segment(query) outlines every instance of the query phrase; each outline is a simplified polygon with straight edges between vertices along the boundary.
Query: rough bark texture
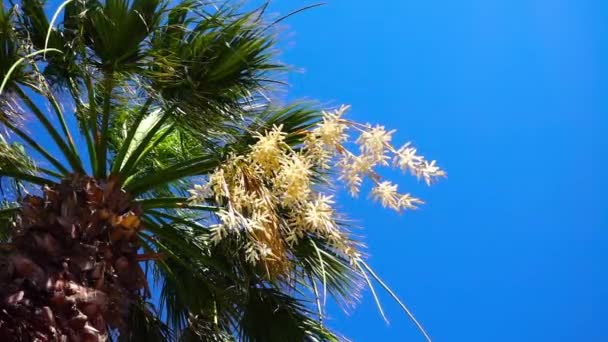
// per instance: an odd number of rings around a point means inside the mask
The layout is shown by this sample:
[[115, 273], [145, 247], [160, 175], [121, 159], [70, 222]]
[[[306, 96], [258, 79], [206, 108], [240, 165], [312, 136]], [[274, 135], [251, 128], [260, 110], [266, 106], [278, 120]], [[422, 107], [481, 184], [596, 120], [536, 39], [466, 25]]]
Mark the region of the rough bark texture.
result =
[[57, 186], [43, 188], [43, 197], [29, 196], [23, 200], [21, 214], [16, 218], [11, 243], [0, 250], [0, 341], [106, 341], [108, 336], [108, 328], [125, 331], [124, 321], [131, 302], [147, 294], [146, 279], [138, 262], [136, 234], [141, 228], [140, 218], [141, 210], [119, 186], [117, 180], [98, 181], [89, 177], [74, 175]]

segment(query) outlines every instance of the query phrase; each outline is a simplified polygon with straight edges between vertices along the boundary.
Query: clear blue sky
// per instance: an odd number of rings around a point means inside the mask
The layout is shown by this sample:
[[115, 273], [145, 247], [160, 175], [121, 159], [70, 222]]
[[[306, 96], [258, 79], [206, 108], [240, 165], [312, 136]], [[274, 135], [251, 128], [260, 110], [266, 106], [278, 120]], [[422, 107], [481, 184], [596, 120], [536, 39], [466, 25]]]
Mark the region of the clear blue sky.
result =
[[[364, 226], [373, 265], [414, 311], [436, 341], [608, 341], [608, 207], [602, 193], [606, 191], [608, 104], [608, 5], [607, 1], [573, 0], [386, 0], [382, 1], [330, 0], [328, 5], [300, 14], [287, 21], [283, 36], [283, 60], [304, 70], [291, 77], [290, 98], [312, 98], [330, 104], [350, 103], [353, 119], [376, 122], [398, 129], [397, 142], [414, 141], [425, 155], [439, 160], [448, 172], [449, 178], [429, 190], [403, 177], [403, 183], [428, 202], [421, 210], [398, 216], [364, 200], [346, 201], [343, 209]], [[333, 326], [355, 341], [423, 341], [422, 337], [387, 296], [382, 296], [392, 323], [387, 327], [378, 315], [368, 292], [364, 300], [348, 317], [333, 309]], [[276, 0], [270, 9], [284, 13], [312, 2]]]

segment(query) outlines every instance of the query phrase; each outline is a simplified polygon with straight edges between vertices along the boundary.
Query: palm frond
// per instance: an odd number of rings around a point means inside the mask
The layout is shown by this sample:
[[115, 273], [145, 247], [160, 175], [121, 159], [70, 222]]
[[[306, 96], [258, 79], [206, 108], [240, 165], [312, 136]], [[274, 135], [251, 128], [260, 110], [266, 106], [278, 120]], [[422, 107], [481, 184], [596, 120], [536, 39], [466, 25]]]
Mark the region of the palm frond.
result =
[[315, 280], [321, 282], [328, 292], [337, 302], [347, 307], [351, 306], [358, 301], [362, 287], [363, 278], [360, 273], [350, 265], [350, 261], [338, 254], [334, 252], [329, 243], [321, 239], [311, 237], [307, 237], [294, 247], [294, 257], [303, 271]]
[[180, 334], [179, 342], [234, 342], [236, 341], [233, 335], [228, 331], [223, 330], [214, 324], [213, 320], [201, 315], [191, 315], [188, 320], [188, 325]]
[[140, 122], [129, 144], [122, 148], [127, 148], [124, 161], [120, 167], [119, 173], [127, 177], [132, 175], [135, 167], [137, 166], [137, 162], [147, 155], [147, 152], [151, 150], [154, 146], [154, 142], [163, 137], [168, 127], [163, 125], [168, 118], [168, 116], [160, 110], [155, 110], [153, 112]]
[[193, 154], [190, 159], [183, 160], [167, 167], [158, 169], [153, 172], [135, 177], [124, 185], [132, 193], [138, 195], [155, 188], [181, 180], [208, 174], [214, 170], [231, 152], [239, 154], [246, 153], [250, 145], [255, 141], [254, 132], [262, 132], [276, 126], [282, 126], [284, 132], [290, 133], [287, 142], [296, 145], [301, 143], [304, 131], [320, 118], [320, 112], [305, 104], [296, 103], [283, 108], [267, 107], [264, 111], [251, 113], [251, 117], [237, 125], [233, 126], [232, 133], [227, 142], [212, 150], [202, 150], [197, 154]]
[[239, 324], [239, 334], [242, 341], [258, 342], [303, 341], [338, 341], [339, 337], [330, 332], [318, 322], [311, 318], [311, 312], [303, 305], [301, 300], [291, 297], [276, 289], [262, 285], [252, 285], [248, 292], [248, 301], [245, 305], [243, 315]]
[[57, 30], [50, 30], [50, 24], [47, 16], [44, 10], [44, 5], [43, 1], [37, 0], [22, 0], [21, 3], [23, 14], [21, 17], [23, 26], [23, 32], [27, 32], [32, 44], [36, 49], [41, 50], [48, 48], [62, 49], [64, 44], [62, 38]]
[[[187, 327], [189, 314], [209, 314], [218, 304], [215, 298], [222, 300], [228, 300], [235, 296], [227, 296], [225, 292], [229, 290], [229, 284], [234, 283], [228, 270], [215, 258], [210, 257], [206, 241], [207, 231], [189, 224], [183, 224], [190, 221], [185, 220], [180, 222], [165, 223], [161, 225], [148, 221], [146, 225], [153, 226], [154, 237], [148, 240], [159, 252], [167, 254], [165, 259], [155, 263], [154, 268], [160, 283], [160, 299], [158, 305], [167, 322], [174, 330], [178, 331]], [[218, 281], [224, 281], [225, 285], [221, 286], [216, 285]], [[157, 221], [164, 221], [164, 218], [155, 217]], [[158, 229], [164, 229], [160, 234]], [[222, 322], [226, 321], [225, 317]]]
[[39, 174], [41, 169], [36, 166], [34, 162], [26, 153], [22, 145], [18, 143], [9, 143], [0, 133], [0, 177], [6, 177], [18, 182], [27, 182], [38, 185], [54, 184], [53, 175], [49, 178]]
[[3, 78], [4, 88], [11, 90], [15, 85], [26, 81], [28, 76], [25, 70], [25, 65], [21, 63], [17, 63], [24, 54], [24, 48], [14, 29], [13, 25], [15, 18], [14, 8], [5, 9], [3, 5], [0, 9], [0, 74]]
[[141, 301], [143, 302], [132, 303], [130, 306], [130, 310], [127, 324], [128, 328], [126, 333], [119, 335], [118, 341], [121, 342], [140, 341], [153, 342], [162, 342], [174, 340], [174, 334], [164, 322], [162, 322], [152, 303], [148, 303]]
[[179, 109], [175, 112], [180, 122], [200, 133], [211, 132], [209, 128], [221, 123], [227, 119], [236, 119], [244, 105], [248, 105], [267, 84], [268, 74], [278, 72], [284, 68], [273, 61], [274, 53], [272, 49], [274, 38], [264, 27], [263, 23], [256, 17], [254, 12], [237, 15], [236, 9], [232, 6], [221, 7], [213, 12], [206, 11], [204, 6], [195, 9], [194, 3], [187, 2], [170, 11], [168, 24], [155, 34], [151, 41], [152, 47], [150, 51], [152, 57], [149, 74], [152, 89], [161, 93], [166, 100], [177, 105]]
[[85, 36], [87, 44], [95, 53], [99, 67], [105, 70], [120, 71], [131, 71], [140, 61], [144, 54], [142, 50], [142, 44], [149, 34], [155, 30], [160, 18], [159, 8], [160, 0], [107, 0], [102, 3], [95, 1], [87, 2], [85, 27], [87, 32]]

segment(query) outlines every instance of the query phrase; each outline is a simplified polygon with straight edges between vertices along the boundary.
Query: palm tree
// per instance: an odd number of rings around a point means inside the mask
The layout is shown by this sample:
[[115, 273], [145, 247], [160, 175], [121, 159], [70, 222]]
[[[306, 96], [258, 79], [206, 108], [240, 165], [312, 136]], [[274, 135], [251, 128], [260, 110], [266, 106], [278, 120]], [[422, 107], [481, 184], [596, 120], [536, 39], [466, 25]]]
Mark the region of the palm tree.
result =
[[66, 0], [53, 13], [48, 13], [42, 0], [23, 0], [0, 4], [0, 70], [4, 76], [0, 91], [0, 121], [5, 131], [0, 135], [1, 234], [0, 277], [0, 335], [4, 341], [233, 341], [334, 341], [342, 338], [323, 324], [319, 284], [338, 302], [350, 303], [363, 284], [376, 276], [361, 259], [357, 264], [320, 235], [304, 234], [296, 244], [283, 244], [283, 262], [252, 263], [247, 260], [246, 244], [239, 234], [211, 244], [211, 232], [225, 203], [211, 199], [204, 203], [191, 201], [192, 188], [212, 174], [236, 154], [247, 154], [259, 133], [279, 126], [287, 136], [285, 142], [296, 150], [305, 140], [304, 132], [320, 122], [323, 113], [307, 104], [280, 105], [270, 99], [286, 68], [275, 60], [273, 24], [264, 21], [266, 5], [248, 12], [232, 4], [187, 0]]

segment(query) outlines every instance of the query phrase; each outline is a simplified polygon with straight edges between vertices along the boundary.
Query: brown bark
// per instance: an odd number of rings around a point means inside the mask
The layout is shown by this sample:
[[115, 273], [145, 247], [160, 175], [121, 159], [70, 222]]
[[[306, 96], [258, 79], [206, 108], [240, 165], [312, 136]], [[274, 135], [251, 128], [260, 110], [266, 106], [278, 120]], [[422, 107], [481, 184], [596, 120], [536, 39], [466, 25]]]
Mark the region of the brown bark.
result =
[[141, 210], [120, 187], [116, 179], [100, 181], [84, 176], [73, 175], [58, 185], [44, 188], [42, 196], [28, 196], [22, 202], [22, 209], [15, 221], [11, 244], [0, 252], [0, 341], [37, 341], [94, 342], [107, 340], [109, 328], [124, 332], [127, 328], [124, 323], [130, 304], [145, 295], [146, 280], [138, 261], [143, 258], [137, 255], [138, 248], [136, 234], [141, 228]]

